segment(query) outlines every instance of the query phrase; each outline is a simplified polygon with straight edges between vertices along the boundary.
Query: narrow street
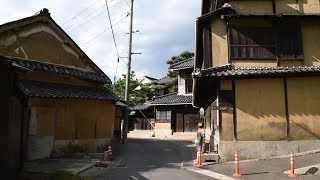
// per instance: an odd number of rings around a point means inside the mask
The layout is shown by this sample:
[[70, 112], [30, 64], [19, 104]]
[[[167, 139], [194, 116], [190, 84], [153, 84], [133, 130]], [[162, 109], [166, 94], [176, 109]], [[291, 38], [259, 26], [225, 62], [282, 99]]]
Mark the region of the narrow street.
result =
[[119, 145], [116, 155], [117, 158], [113, 164], [109, 164], [109, 168], [99, 168], [93, 167], [81, 173], [82, 176], [91, 176], [94, 180], [111, 179], [121, 179], [125, 180], [132, 179], [176, 179], [174, 180], [213, 179], [187, 170], [185, 169], [193, 166], [192, 163], [195, 158], [195, 153], [194, 142], [189, 140], [169, 140], [129, 138], [127, 143]]

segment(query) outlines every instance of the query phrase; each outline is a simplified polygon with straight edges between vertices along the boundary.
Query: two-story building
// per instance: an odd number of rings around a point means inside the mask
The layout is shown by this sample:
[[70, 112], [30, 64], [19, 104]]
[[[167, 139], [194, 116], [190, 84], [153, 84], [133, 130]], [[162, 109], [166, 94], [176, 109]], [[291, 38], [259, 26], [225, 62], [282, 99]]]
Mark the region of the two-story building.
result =
[[318, 0], [255, 0], [202, 0], [202, 14], [196, 21], [196, 42], [195, 65], [193, 75], [194, 81], [193, 106], [206, 108], [206, 119], [211, 125], [207, 127], [206, 131], [211, 144], [218, 147], [218, 152], [222, 160], [231, 160], [235, 151], [240, 151], [240, 159], [259, 158], [288, 154], [290, 151], [299, 152], [318, 149], [320, 144], [320, 112], [318, 108], [320, 104], [320, 50], [320, 5]]
[[0, 25], [0, 69], [2, 86], [1, 90], [0, 113], [2, 121], [0, 143], [3, 150], [0, 157], [2, 170], [16, 176], [24, 161], [51, 157], [60, 152], [73, 152], [80, 149], [90, 152], [105, 152], [115, 133], [120, 131], [121, 105], [116, 102], [120, 99], [107, 88], [111, 85], [111, 80], [81, 49], [51, 17], [48, 9], [43, 9], [38, 14], [15, 21]]
[[[193, 70], [194, 64], [194, 59], [192, 58], [170, 65], [170, 70], [178, 72], [178, 92], [170, 93], [166, 94], [153, 98], [153, 100], [147, 102], [143, 105], [138, 106], [133, 108], [137, 113], [137, 114], [141, 114], [141, 112], [146, 112], [148, 120], [142, 120], [146, 118], [140, 115], [138, 128], [143, 127], [154, 130], [156, 135], [162, 136], [164, 134], [171, 134], [175, 132], [196, 132], [198, 127], [199, 117], [199, 109], [192, 107], [192, 86], [193, 82], [191, 74]], [[154, 127], [150, 126], [142, 125], [151, 122]]]

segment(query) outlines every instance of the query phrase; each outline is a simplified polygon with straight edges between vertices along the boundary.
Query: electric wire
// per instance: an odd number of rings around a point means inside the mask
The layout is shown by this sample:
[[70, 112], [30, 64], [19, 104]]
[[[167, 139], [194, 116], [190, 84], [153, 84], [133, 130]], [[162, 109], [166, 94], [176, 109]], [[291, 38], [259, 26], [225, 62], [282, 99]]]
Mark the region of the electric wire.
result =
[[110, 12], [108, 6], [107, 0], [105, 0], [107, 9], [108, 15], [110, 26], [112, 33], [112, 35], [116, 51], [118, 60], [116, 61], [119, 62], [119, 57], [120, 59], [119, 54], [115, 38], [114, 33], [114, 32], [111, 19], [110, 14]]
[[[79, 46], [85, 46], [86, 45], [100, 36], [104, 33], [111, 29], [111, 27], [108, 28], [91, 39], [84, 43]], [[113, 27], [120, 23], [121, 22], [129, 16], [129, 14], [126, 15], [126, 16], [114, 24]]]
[[[93, 14], [94, 14], [104, 7], [105, 6], [107, 5], [102, 5], [104, 6], [99, 7], [99, 9], [94, 12], [91, 13], [77, 22], [77, 23], [72, 25], [65, 29], [66, 30], [74, 26], [75, 25], [79, 25], [77, 26], [67, 32], [70, 33], [78, 29], [84, 25], [90, 22], [103, 14], [108, 10], [105, 10], [101, 12], [97, 15], [88, 20], [87, 20], [84, 22], [80, 24], [81, 21], [88, 18], [89, 17]], [[110, 9], [116, 6], [122, 2], [124, 0], [120, 0], [119, 2], [110, 7]]]
[[[80, 22], [86, 19], [93, 14], [94, 14], [100, 10], [100, 9], [104, 8], [105, 5], [100, 6], [97, 10], [96, 10], [90, 13], [86, 16], [82, 18], [76, 22], [72, 24], [72, 23], [68, 26], [64, 28], [66, 30], [71, 29], [69, 28], [76, 26], [74, 25], [80, 24]], [[102, 15], [100, 14], [94, 17], [99, 17], [97, 16]], [[102, 14], [105, 12], [104, 10]]]
[[81, 12], [74, 16], [70, 19], [67, 21], [63, 23], [62, 23], [61, 27], [62, 26], [67, 23], [74, 19], [81, 14], [87, 10], [94, 5], [99, 1], [101, 0], [98, 0], [96, 1], [88, 7], [81, 11]]

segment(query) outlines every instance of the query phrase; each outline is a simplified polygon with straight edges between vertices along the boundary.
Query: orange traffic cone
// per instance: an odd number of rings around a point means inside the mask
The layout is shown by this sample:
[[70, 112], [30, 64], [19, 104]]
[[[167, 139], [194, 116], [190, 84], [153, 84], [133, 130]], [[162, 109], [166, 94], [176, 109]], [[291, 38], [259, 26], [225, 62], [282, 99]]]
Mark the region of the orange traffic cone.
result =
[[239, 154], [237, 150], [235, 153], [235, 173], [232, 175], [235, 177], [241, 177], [241, 174], [239, 172]]
[[290, 152], [290, 168], [291, 172], [287, 175], [290, 177], [297, 177], [298, 175], [294, 173], [294, 153], [292, 152]]
[[202, 168], [203, 167], [202, 162], [202, 154], [201, 153], [202, 149], [200, 145], [198, 148], [197, 157], [197, 163], [198, 161], [197, 166], [198, 168]]

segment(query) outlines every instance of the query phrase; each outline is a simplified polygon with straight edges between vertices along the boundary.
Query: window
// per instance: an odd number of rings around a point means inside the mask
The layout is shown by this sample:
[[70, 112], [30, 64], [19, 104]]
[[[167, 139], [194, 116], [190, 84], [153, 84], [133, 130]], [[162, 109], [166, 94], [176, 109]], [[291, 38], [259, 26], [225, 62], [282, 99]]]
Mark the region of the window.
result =
[[156, 114], [156, 121], [159, 122], [171, 122], [171, 111], [157, 111]]
[[285, 27], [279, 27], [271, 28], [273, 27], [265, 28], [267, 27], [259, 28], [231, 28], [229, 31], [230, 53], [231, 58], [236, 59], [274, 59], [277, 57], [280, 59], [303, 59], [302, 42], [300, 27], [294, 26], [287, 26]]
[[192, 93], [193, 79], [189, 78], [186, 78], [185, 81], [185, 92], [186, 94], [191, 93]]

